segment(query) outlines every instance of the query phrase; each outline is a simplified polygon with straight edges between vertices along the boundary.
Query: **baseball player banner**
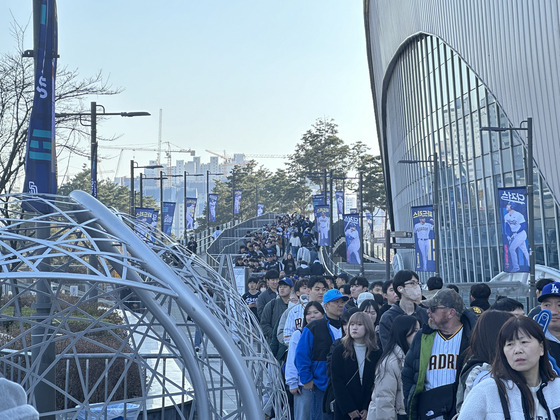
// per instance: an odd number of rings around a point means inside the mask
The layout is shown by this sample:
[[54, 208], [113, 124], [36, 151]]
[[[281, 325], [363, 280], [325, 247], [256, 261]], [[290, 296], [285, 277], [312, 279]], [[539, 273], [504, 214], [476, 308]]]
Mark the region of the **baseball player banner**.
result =
[[318, 234], [318, 246], [330, 246], [330, 207], [327, 205], [319, 205], [314, 207], [315, 223]]
[[216, 220], [216, 211], [218, 196], [218, 194], [209, 194], [208, 197], [208, 212], [209, 222], [215, 222]]
[[504, 249], [504, 271], [512, 273], [515, 272], [530, 272], [529, 249], [527, 235], [528, 226], [527, 221], [527, 196], [525, 187], [517, 187], [513, 188], [498, 188], [500, 214], [502, 219], [502, 242]]
[[434, 224], [435, 226], [433, 207], [432, 205], [424, 206], [412, 207], [412, 219], [414, 227], [413, 232], [415, 241], [416, 263], [416, 271], [423, 272], [435, 272], [435, 243]]
[[185, 217], [186, 217], [185, 224], [186, 229], [194, 229], [194, 224], [196, 212], [197, 198], [189, 198], [187, 197], [185, 201], [186, 210]]
[[[56, 0], [40, 0], [39, 12], [34, 14], [34, 37], [35, 65], [33, 105], [31, 111], [27, 133], [25, 160], [25, 171], [24, 192], [32, 194], [56, 194], [57, 190], [55, 140], [55, 83], [57, 60], [58, 41], [56, 4]], [[48, 212], [48, 206], [32, 201], [32, 207], [41, 212]]]
[[341, 219], [344, 212], [344, 192], [342, 191], [335, 191], [335, 195], [337, 206], [337, 214], [339, 219]]
[[350, 264], [361, 265], [361, 243], [360, 236], [359, 213], [343, 214], [344, 235], [345, 234], [347, 257], [347, 263]]
[[241, 189], [237, 189], [235, 190], [234, 191], [234, 214], [239, 214], [240, 212], [240, 208], [242, 195], [242, 191]]
[[313, 195], [313, 207], [315, 207], [321, 205], [325, 205], [325, 198], [324, 194], [317, 194]]
[[257, 206], [257, 213], [256, 211], [257, 216], [259, 216], [263, 215], [264, 211], [264, 203], [258, 203]]
[[[157, 226], [159, 211], [152, 208], [148, 208], [136, 207], [135, 212], [136, 219], [149, 225], [156, 229]], [[155, 239], [149, 232], [146, 228], [139, 224], [135, 226], [136, 233], [143, 239], [148, 242], [154, 242]]]
[[171, 236], [171, 230], [173, 222], [176, 205], [176, 202], [163, 202], [162, 210], [163, 224], [163, 231], [166, 235]]

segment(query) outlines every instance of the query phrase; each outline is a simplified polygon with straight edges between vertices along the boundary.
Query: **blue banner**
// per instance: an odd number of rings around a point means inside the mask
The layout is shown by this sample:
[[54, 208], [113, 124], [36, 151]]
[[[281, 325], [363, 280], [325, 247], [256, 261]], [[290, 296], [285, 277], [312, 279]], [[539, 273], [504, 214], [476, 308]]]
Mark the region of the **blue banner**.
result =
[[324, 194], [320, 193], [322, 194], [317, 194], [313, 195], [312, 199], [313, 201], [313, 207], [315, 207], [319, 205], [324, 205], [325, 203], [325, 198]]
[[504, 249], [504, 271], [512, 273], [515, 272], [530, 272], [529, 247], [527, 236], [528, 227], [526, 187], [518, 187], [514, 188], [498, 188], [500, 214], [502, 221], [502, 242]]
[[338, 219], [341, 219], [344, 213], [344, 192], [342, 191], [336, 191], [335, 194], [337, 206], [337, 211]]
[[264, 204], [262, 203], [258, 203], [257, 206], [257, 216], [259, 216], [263, 215], [264, 211]]
[[234, 196], [233, 213], [235, 214], [239, 214], [240, 212], [240, 208], [242, 195], [242, 191], [241, 189], [237, 189], [235, 190], [234, 191]]
[[176, 202], [163, 202], [162, 210], [163, 224], [163, 231], [166, 235], [171, 236], [171, 230], [173, 222], [176, 205]]
[[185, 227], [187, 230], [194, 229], [194, 224], [196, 216], [196, 212], [197, 198], [189, 198], [187, 197], [185, 201], [186, 211], [185, 216], [186, 218], [185, 223]]
[[[136, 219], [149, 225], [156, 229], [157, 226], [159, 212], [152, 208], [147, 208], [135, 207], [135, 215]], [[140, 225], [136, 225], [136, 233], [146, 241], [154, 242], [153, 236], [144, 227]]]
[[320, 205], [314, 207], [315, 222], [315, 226], [318, 233], [318, 246], [330, 246], [330, 207], [327, 205]]
[[[55, 136], [55, 84], [58, 41], [57, 27], [56, 0], [40, 0], [40, 16], [34, 16], [35, 46], [35, 64], [34, 95], [27, 136], [25, 160], [25, 171], [24, 192], [34, 194], [57, 194]], [[48, 211], [46, 206], [32, 204], [40, 212]]]
[[209, 222], [215, 222], [216, 220], [216, 211], [218, 196], [218, 194], [209, 194], [208, 197], [208, 217]]
[[343, 215], [344, 230], [346, 243], [347, 259], [347, 263], [350, 264], [361, 265], [361, 243], [360, 236], [359, 213], [352, 213]]
[[416, 265], [416, 271], [423, 272], [435, 272], [435, 253], [434, 218], [433, 205], [426, 206], [411, 207], [412, 215], [413, 232], [415, 241]]

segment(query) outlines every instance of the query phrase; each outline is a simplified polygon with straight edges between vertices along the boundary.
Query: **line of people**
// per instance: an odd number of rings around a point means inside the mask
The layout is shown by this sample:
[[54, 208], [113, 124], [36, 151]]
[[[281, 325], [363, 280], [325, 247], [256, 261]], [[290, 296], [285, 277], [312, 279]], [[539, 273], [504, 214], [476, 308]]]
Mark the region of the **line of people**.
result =
[[[491, 291], [487, 284], [477, 283], [471, 287], [470, 306], [466, 307], [458, 292], [444, 285], [440, 277], [428, 280], [430, 290], [423, 290], [417, 273], [401, 269], [391, 280], [373, 285], [360, 276], [349, 279], [343, 272], [329, 281], [323, 276], [279, 278], [279, 272], [266, 272], [267, 289], [257, 297], [256, 310], [265, 338], [282, 366], [294, 420], [403, 419], [556, 419], [560, 418], [560, 384], [553, 360], [560, 360], [560, 283], [542, 279], [537, 286], [540, 305], [531, 312], [538, 314], [543, 308], [550, 311], [549, 324], [544, 328], [531, 318], [520, 313], [506, 296], [489, 305]], [[274, 413], [268, 411], [267, 416], [273, 419]]]

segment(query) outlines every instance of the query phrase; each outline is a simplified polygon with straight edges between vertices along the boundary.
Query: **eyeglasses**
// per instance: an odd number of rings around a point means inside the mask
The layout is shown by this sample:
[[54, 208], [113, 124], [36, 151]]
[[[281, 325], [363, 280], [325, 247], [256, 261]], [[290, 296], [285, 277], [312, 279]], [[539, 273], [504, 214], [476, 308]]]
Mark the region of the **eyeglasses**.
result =
[[439, 309], [448, 309], [448, 307], [446, 306], [432, 306], [427, 309], [431, 310], [429, 311], [433, 313], [435, 312]]
[[421, 287], [422, 283], [416, 280], [411, 280], [404, 283], [405, 286], [413, 286], [420, 285]]

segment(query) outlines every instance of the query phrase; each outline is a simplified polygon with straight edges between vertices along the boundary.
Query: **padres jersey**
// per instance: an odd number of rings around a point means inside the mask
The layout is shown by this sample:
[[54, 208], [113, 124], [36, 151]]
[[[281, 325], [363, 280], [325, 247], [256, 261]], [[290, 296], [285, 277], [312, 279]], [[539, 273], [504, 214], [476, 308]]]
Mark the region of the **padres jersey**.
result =
[[454, 382], [457, 374], [457, 363], [460, 350], [462, 336], [463, 330], [462, 326], [455, 334], [450, 337], [446, 338], [438, 331], [436, 334], [432, 348], [432, 353], [428, 364], [425, 383], [425, 390], [429, 390], [438, 387], [450, 384]]
[[433, 225], [430, 223], [417, 223], [414, 227], [414, 233], [416, 234], [417, 238], [421, 240], [425, 240], [429, 239], [430, 232], [433, 230]]

